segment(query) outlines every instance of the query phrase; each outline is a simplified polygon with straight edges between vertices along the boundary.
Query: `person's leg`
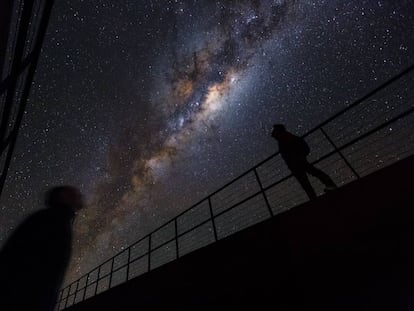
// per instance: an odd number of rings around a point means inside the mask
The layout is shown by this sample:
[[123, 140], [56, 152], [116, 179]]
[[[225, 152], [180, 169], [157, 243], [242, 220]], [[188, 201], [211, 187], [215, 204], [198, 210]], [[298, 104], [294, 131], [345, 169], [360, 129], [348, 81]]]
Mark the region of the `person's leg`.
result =
[[326, 173], [309, 163], [307, 163], [306, 168], [306, 172], [317, 178], [327, 187], [331, 188], [335, 188], [337, 187], [333, 180]]
[[307, 176], [305, 171], [301, 172], [295, 172], [294, 175], [300, 184], [307, 194], [310, 200], [317, 198], [315, 191], [312, 186]]

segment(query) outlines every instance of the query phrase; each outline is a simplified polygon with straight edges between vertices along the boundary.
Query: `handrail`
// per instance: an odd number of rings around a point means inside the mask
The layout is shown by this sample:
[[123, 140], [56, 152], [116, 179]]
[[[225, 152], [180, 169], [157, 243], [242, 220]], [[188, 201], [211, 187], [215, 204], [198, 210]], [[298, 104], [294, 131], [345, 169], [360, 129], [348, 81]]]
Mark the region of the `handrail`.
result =
[[[95, 296], [98, 292], [98, 286], [102, 280], [109, 277], [109, 283], [106, 289], [112, 288], [113, 274], [126, 268], [126, 276], [123, 281], [130, 280], [130, 265], [147, 257], [147, 273], [153, 269], [151, 254], [166, 247], [171, 243], [176, 242], [170, 249], [175, 252], [175, 259], [183, 256], [180, 250], [180, 239], [208, 224], [211, 226], [211, 244], [221, 239], [216, 221], [220, 217], [256, 198], [262, 197], [263, 213], [267, 219], [279, 214], [281, 210], [275, 210], [268, 192], [291, 179], [293, 174], [289, 173], [285, 176], [280, 176], [268, 184], [264, 184], [259, 171], [260, 167], [281, 155], [276, 152], [258, 163], [248, 170], [236, 177], [163, 224], [116, 254], [89, 272], [61, 290], [58, 303], [60, 310], [70, 305], [85, 299], [88, 288], [92, 288]], [[311, 164], [319, 164], [338, 155], [340, 159], [336, 162], [341, 168], [349, 171], [341, 182], [342, 184], [360, 178], [361, 173], [349, 157], [354, 155], [349, 149], [357, 143], [377, 133], [381, 133], [386, 127], [408, 118], [414, 113], [414, 105], [408, 105], [405, 110], [394, 116], [389, 117], [386, 121], [373, 126], [349, 141], [340, 145], [325, 131], [324, 127], [357, 106], [361, 105], [367, 100], [413, 71], [414, 64], [382, 84], [367, 94], [302, 135], [303, 138], [307, 138], [312, 134], [320, 131], [320, 135], [332, 149], [328, 149], [316, 159]], [[223, 190], [249, 175], [253, 175], [255, 181], [253, 190], [229, 205], [215, 212], [212, 199]], [[178, 222], [181, 217], [204, 203], [208, 206], [208, 216], [185, 230], [179, 230]], [[152, 238], [155, 233], [159, 232], [169, 225], [174, 226], [173, 235], [154, 246]], [[147, 250], [140, 253], [140, 255], [132, 258], [131, 249], [148, 238]], [[126, 252], [127, 256], [126, 263], [120, 265], [114, 270], [114, 263], [116, 258]], [[110, 271], [100, 276], [101, 268], [111, 262]], [[413, 141], [409, 151], [414, 153], [414, 128], [413, 129]], [[89, 278], [92, 273], [97, 273], [95, 280], [89, 282]], [[86, 277], [85, 285], [79, 287], [80, 281]], [[408, 126], [414, 127], [414, 122], [407, 120]], [[382, 167], [376, 164], [373, 170], [377, 170]], [[371, 153], [367, 151], [363, 156], [368, 157]], [[383, 167], [387, 163], [379, 162]], [[70, 292], [74, 286], [74, 293]], [[83, 297], [77, 301], [76, 297]], [[397, 145], [400, 141], [394, 140]], [[384, 137], [391, 134], [387, 132]], [[414, 77], [411, 77], [413, 85]], [[368, 144], [366, 148], [372, 148]], [[391, 135], [396, 135], [394, 131]]]

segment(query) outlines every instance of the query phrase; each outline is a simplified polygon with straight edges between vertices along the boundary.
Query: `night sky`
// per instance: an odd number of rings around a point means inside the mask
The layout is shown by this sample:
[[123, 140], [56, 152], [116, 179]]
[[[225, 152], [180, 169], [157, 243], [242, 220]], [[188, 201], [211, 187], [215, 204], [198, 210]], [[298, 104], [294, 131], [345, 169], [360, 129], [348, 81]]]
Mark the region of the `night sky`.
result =
[[251, 1], [214, 1], [210, 0], [162, 1], [57, 0], [52, 15], [29, 102], [0, 204], [0, 244], [28, 214], [41, 208], [43, 192], [53, 185], [70, 184], [78, 186], [86, 196], [88, 207], [78, 217], [74, 225], [75, 235], [73, 259], [66, 281], [72, 281], [136, 240], [277, 150], [277, 143], [269, 135], [273, 123], [284, 123], [291, 132], [301, 134], [410, 65], [414, 62], [414, 9], [412, 1], [275, 0]]

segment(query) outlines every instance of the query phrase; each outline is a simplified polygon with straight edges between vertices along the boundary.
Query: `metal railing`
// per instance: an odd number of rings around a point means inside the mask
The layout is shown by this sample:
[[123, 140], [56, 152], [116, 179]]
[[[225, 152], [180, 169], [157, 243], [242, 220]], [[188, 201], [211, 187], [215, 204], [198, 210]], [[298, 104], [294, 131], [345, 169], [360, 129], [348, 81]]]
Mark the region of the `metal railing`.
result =
[[0, 117], [0, 195], [1, 195], [6, 181], [18, 135], [26, 108], [41, 51], [49, 22], [54, 0], [9, 0], [0, 2]]
[[[215, 242], [238, 231], [281, 213], [308, 200], [304, 192], [288, 170], [278, 152], [273, 154], [180, 214], [120, 252], [60, 291], [57, 308], [61, 310], [149, 271], [202, 247]], [[412, 66], [303, 135], [312, 150], [308, 159], [330, 175], [339, 186], [346, 184], [382, 168], [414, 153], [414, 87], [414, 66]], [[322, 193], [321, 185], [314, 183], [318, 194]]]

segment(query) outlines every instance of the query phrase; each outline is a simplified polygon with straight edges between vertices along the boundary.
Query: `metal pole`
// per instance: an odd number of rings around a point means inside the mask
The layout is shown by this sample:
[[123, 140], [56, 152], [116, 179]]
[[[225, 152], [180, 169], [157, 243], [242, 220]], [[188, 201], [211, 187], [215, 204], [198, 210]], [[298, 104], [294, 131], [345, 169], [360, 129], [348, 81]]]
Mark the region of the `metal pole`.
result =
[[179, 257], [179, 253], [178, 236], [178, 229], [177, 218], [174, 218], [175, 233], [175, 237], [176, 251], [176, 259], [180, 258]]
[[60, 291], [59, 299], [58, 300], [60, 306], [61, 301], [62, 303], [63, 295], [63, 289], [61, 290]]
[[210, 213], [210, 215], [212, 223], [214, 236], [215, 242], [219, 241], [218, 240], [217, 232], [215, 223], [215, 219], [212, 208], [211, 198], [209, 195], [208, 200], [209, 207]]
[[[31, 60], [27, 75], [25, 80], [17, 114], [14, 124], [14, 128], [13, 139], [10, 140], [6, 158], [0, 178], [0, 196], [2, 193], [3, 189], [12, 157], [12, 155], [16, 142], [16, 138], [23, 118], [28, 96], [29, 96], [41, 49], [44, 39], [54, 0], [46, 0], [45, 3], [42, 16], [36, 38], [35, 45], [33, 49], [33, 59]], [[13, 102], [13, 97], [9, 96], [10, 92], [14, 94], [15, 88], [17, 81], [17, 75], [16, 78], [12, 80], [7, 88], [8, 92], [6, 96], [6, 104]], [[2, 124], [0, 124], [0, 144], [3, 144], [6, 129], [2, 128], [8, 119], [4, 114], [9, 112], [5, 111], [6, 109], [3, 111]], [[23, 44], [23, 50], [26, 43], [22, 43], [20, 38], [16, 45], [16, 54], [14, 57], [20, 62], [24, 51], [19, 51], [20, 56], [18, 55], [17, 50], [19, 45]], [[16, 71], [19, 64], [12, 64], [12, 74]], [[34, 1], [24, 1], [29, 3], [30, 11], [32, 11]], [[29, 25], [20, 25], [19, 32], [21, 27], [26, 27]], [[29, 20], [25, 22], [30, 22], [30, 15]]]
[[97, 278], [96, 283], [94, 294], [94, 296], [97, 295], [98, 285], [100, 278], [101, 264], [98, 268]]
[[113, 271], [114, 265], [114, 258], [112, 258], [111, 263], [110, 273], [109, 278], [109, 283], [108, 288], [111, 288], [112, 280]]
[[66, 308], [67, 307], [68, 299], [71, 287], [71, 284], [68, 288], [68, 291], [65, 299], [66, 299], [65, 303], [65, 307], [63, 308]]
[[151, 269], [151, 233], [148, 237], [148, 273]]
[[86, 280], [83, 294], [82, 301], [83, 301], [85, 300], [86, 292], [88, 286], [88, 282], [90, 273], [88, 273], [86, 277]]
[[260, 188], [261, 192], [263, 196], [267, 207], [271, 217], [275, 216], [274, 215], [271, 207], [265, 192], [262, 184], [259, 177], [256, 166], [254, 169], [254, 171], [255, 175]]
[[74, 302], [75, 304], [76, 297], [78, 292], [79, 282], [79, 278], [76, 283], [75, 293]]
[[126, 278], [127, 282], [129, 279], [129, 272], [130, 264], [131, 250], [130, 252], [131, 248], [132, 247], [128, 247], [127, 250], [127, 260], [126, 275], [127, 273]]
[[[13, 57], [11, 72], [16, 72], [21, 62], [23, 57], [30, 25], [30, 22], [32, 15], [33, 8], [35, 1], [23, 1], [23, 8], [20, 21], [17, 39], [16, 46]], [[6, 134], [13, 105], [15, 96], [15, 91], [17, 84], [17, 76], [11, 83], [11, 84], [6, 95], [6, 99], [3, 110], [1, 118], [0, 129], [0, 142], [3, 143]], [[31, 84], [31, 81], [27, 82]]]

